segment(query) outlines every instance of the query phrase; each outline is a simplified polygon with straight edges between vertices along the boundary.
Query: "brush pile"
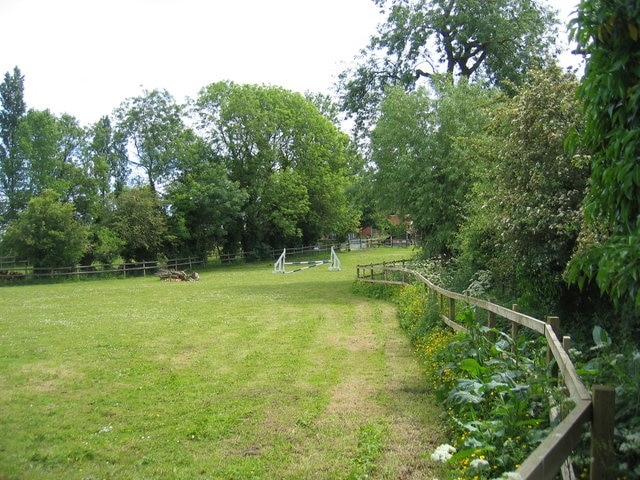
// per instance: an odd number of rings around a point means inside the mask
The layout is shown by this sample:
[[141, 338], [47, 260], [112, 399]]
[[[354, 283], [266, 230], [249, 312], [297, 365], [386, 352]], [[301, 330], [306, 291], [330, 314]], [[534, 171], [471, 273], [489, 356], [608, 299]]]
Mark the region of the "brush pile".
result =
[[197, 272], [189, 274], [183, 271], [160, 269], [156, 274], [161, 280], [166, 281], [199, 281], [199, 276]]
[[0, 270], [0, 280], [12, 281], [13, 280], [23, 280], [25, 279], [25, 275], [19, 272], [14, 271]]

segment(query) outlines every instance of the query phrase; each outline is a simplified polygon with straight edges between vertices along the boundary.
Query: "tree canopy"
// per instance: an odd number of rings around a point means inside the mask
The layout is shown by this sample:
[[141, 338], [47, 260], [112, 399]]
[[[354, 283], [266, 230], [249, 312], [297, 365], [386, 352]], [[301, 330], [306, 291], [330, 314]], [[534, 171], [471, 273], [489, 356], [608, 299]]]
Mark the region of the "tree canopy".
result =
[[345, 195], [349, 162], [348, 138], [327, 117], [323, 116], [315, 105], [301, 95], [276, 87], [262, 87], [251, 85], [238, 85], [231, 82], [218, 82], [202, 89], [194, 107], [199, 119], [199, 132], [217, 159], [224, 165], [229, 179], [247, 194], [243, 210], [243, 223], [227, 233], [227, 241], [240, 242], [245, 252], [259, 252], [267, 246], [278, 247], [311, 241], [332, 234], [343, 236], [356, 226], [356, 216], [349, 208]]
[[585, 223], [580, 249], [576, 252], [569, 269], [569, 279], [584, 287], [589, 281], [595, 281], [602, 291], [621, 307], [628, 306], [640, 311], [640, 164], [640, 117], [638, 113], [640, 102], [640, 44], [639, 23], [640, 13], [637, 2], [629, 0], [613, 0], [606, 2], [582, 0], [577, 17], [573, 23], [574, 37], [587, 59], [587, 69], [579, 91], [586, 113], [586, 127], [582, 136], [582, 143], [591, 155], [591, 186], [585, 202]]
[[127, 99], [115, 112], [117, 123], [116, 134], [119, 142], [123, 144], [130, 163], [136, 168], [141, 169], [145, 174], [148, 186], [152, 191], [156, 191], [158, 185], [171, 179], [174, 173], [181, 150], [181, 144], [187, 134], [187, 130], [184, 124], [180, 105], [176, 104], [172, 96], [166, 90], [144, 91], [142, 96]]
[[423, 239], [423, 247], [427, 255], [450, 253], [453, 246], [455, 234], [462, 219], [462, 205], [473, 181], [472, 164], [462, 154], [456, 140], [468, 137], [481, 130], [488, 120], [485, 106], [491, 103], [496, 93], [465, 81], [453, 85], [446, 76], [434, 80], [434, 89], [439, 93], [433, 97], [428, 90], [421, 88], [413, 92], [406, 92], [400, 86], [389, 90], [381, 105], [381, 116], [371, 136], [372, 159], [376, 168], [375, 179], [380, 208], [390, 212], [410, 216], [417, 234]]
[[467, 154], [477, 159], [473, 167], [475, 181], [465, 201], [464, 221], [458, 234], [460, 256], [475, 269], [491, 271], [494, 281], [521, 303], [540, 312], [558, 311], [566, 288], [562, 275], [576, 242], [581, 226], [581, 203], [587, 187], [588, 167], [583, 155], [572, 155], [565, 150], [564, 143], [569, 134], [582, 129], [583, 118], [579, 102], [575, 94], [578, 83], [574, 75], [561, 72], [559, 66], [533, 72], [526, 83], [519, 87], [512, 98], [504, 99], [492, 109], [490, 125], [485, 130], [475, 132], [471, 141]]
[[361, 133], [371, 126], [377, 115], [377, 109], [388, 86], [399, 85], [410, 89], [421, 75], [449, 74], [452, 79], [459, 77], [480, 79], [504, 88], [521, 83], [524, 74], [531, 68], [544, 66], [554, 54], [552, 49], [556, 36], [556, 14], [541, 3], [523, 0], [374, 0], [387, 15], [387, 20], [380, 27], [361, 54], [357, 65], [340, 74], [339, 90], [342, 109], [354, 118], [356, 131]]
[[14, 219], [25, 204], [25, 199], [21, 194], [21, 190], [25, 181], [22, 160], [16, 151], [18, 142], [17, 137], [19, 125], [26, 112], [26, 105], [24, 99], [24, 77], [19, 69], [15, 66], [13, 74], [5, 73], [4, 80], [0, 85], [0, 199], [2, 207], [0, 211], [0, 223], [5, 223], [9, 220]]
[[70, 203], [61, 201], [57, 193], [52, 190], [44, 190], [41, 195], [32, 198], [24, 211], [20, 212], [17, 219], [10, 224], [4, 233], [2, 243], [4, 248], [20, 258], [28, 260], [36, 267], [65, 267], [77, 265], [87, 246], [87, 229], [75, 217], [74, 206]]
[[[56, 116], [47, 110], [26, 110], [23, 97], [23, 77], [17, 68], [0, 86], [2, 98], [1, 186], [2, 226], [12, 228], [31, 200], [53, 191], [58, 202], [72, 206], [76, 219], [89, 230], [82, 261], [152, 260], [161, 255], [207, 254], [218, 247], [226, 253], [251, 252], [259, 258], [286, 245], [316, 242], [323, 237], [343, 237], [357, 228], [358, 212], [350, 206], [346, 194], [354, 164], [348, 136], [339, 131], [336, 106], [326, 96], [309, 94], [305, 96], [280, 88], [219, 82], [205, 87], [190, 106], [177, 104], [166, 90], [143, 91], [141, 95], [126, 99], [112, 114], [83, 129], [71, 115]], [[4, 244], [4, 251], [19, 252], [13, 240]]]

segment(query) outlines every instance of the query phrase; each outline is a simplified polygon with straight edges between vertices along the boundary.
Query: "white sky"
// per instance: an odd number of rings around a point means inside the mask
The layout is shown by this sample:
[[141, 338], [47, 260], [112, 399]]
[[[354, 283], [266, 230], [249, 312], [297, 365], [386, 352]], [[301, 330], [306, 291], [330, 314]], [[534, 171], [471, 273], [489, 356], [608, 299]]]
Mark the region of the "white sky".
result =
[[[378, 23], [384, 20], [371, 0], [0, 0], [0, 76], [18, 66], [25, 77], [25, 98], [28, 108], [49, 109], [56, 114], [69, 113], [86, 125], [108, 115], [126, 98], [142, 94], [142, 89], [167, 89], [180, 103], [187, 97], [196, 97], [200, 88], [220, 80], [281, 86], [290, 90], [330, 93], [338, 75], [367, 43]], [[577, 0], [557, 0], [552, 3], [566, 14], [573, 10]]]

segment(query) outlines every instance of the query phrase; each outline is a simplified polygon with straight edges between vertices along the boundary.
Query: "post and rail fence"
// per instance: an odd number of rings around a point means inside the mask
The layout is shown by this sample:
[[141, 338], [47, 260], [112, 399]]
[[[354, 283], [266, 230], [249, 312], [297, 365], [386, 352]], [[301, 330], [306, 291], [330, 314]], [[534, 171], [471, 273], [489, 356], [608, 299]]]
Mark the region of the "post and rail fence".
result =
[[438, 296], [447, 313], [441, 316], [443, 321], [453, 329], [465, 331], [465, 327], [455, 322], [456, 302], [462, 302], [486, 311], [488, 327], [495, 328], [496, 316], [509, 320], [512, 326], [511, 335], [515, 336], [520, 325], [545, 337], [548, 347], [548, 361], [555, 361], [554, 372], [564, 384], [566, 391], [574, 406], [541, 443], [518, 468], [517, 472], [523, 480], [551, 480], [560, 472], [564, 479], [576, 478], [568, 463], [571, 453], [579, 443], [585, 424], [591, 423], [591, 463], [590, 480], [612, 480], [614, 415], [615, 391], [612, 387], [598, 385], [593, 387], [591, 392], [585, 387], [567, 353], [571, 337], [565, 336], [559, 339], [560, 322], [558, 317], [547, 317], [547, 321], [542, 321], [517, 311], [516, 305], [509, 309], [491, 302], [447, 290], [433, 283], [421, 273], [411, 269], [409, 259], [392, 262], [357, 266], [357, 281], [400, 285], [419, 282]]
[[159, 269], [187, 269], [192, 270], [196, 267], [206, 265], [206, 259], [202, 257], [173, 258], [165, 261], [145, 261], [130, 263], [121, 263], [117, 265], [92, 265], [57, 268], [41, 267], [32, 267], [28, 262], [3, 259], [0, 270], [0, 280], [11, 281], [11, 280], [67, 278], [72, 277], [76, 278], [94, 276], [138, 276], [155, 275]]
[[[255, 252], [242, 252], [230, 253], [216, 252], [207, 257], [189, 257], [172, 259], [121, 263], [113, 265], [107, 264], [80, 265], [69, 267], [35, 267], [25, 260], [19, 260], [14, 257], [0, 257], [0, 285], [6, 282], [21, 280], [29, 280], [76, 277], [74, 278], [106, 276], [140, 276], [153, 275], [162, 269], [187, 270], [192, 270], [196, 267], [202, 267], [218, 263], [225, 264], [250, 261], [261, 257]], [[330, 254], [335, 247], [332, 243], [286, 248], [287, 256], [295, 256], [326, 253]], [[266, 253], [271, 258], [276, 259], [282, 253], [282, 249], [274, 249]], [[335, 248], [339, 251], [344, 247], [338, 244]]]

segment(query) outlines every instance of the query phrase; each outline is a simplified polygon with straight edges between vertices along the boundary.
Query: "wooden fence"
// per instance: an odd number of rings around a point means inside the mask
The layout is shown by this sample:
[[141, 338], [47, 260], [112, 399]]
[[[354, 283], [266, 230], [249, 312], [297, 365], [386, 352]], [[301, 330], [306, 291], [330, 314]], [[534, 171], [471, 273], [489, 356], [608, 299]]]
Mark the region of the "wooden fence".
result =
[[613, 437], [615, 392], [613, 388], [605, 386], [594, 386], [591, 393], [583, 384], [566, 352], [570, 344], [570, 338], [566, 336], [559, 340], [560, 321], [558, 317], [548, 317], [546, 322], [518, 312], [516, 307], [509, 309], [488, 301], [449, 291], [432, 283], [422, 273], [408, 268], [410, 261], [402, 260], [395, 262], [357, 266], [357, 280], [364, 282], [395, 284], [408, 284], [417, 281], [439, 296], [448, 314], [442, 316], [444, 323], [457, 330], [466, 329], [455, 322], [456, 302], [474, 306], [487, 312], [488, 326], [494, 329], [497, 316], [510, 320], [512, 328], [511, 335], [516, 337], [518, 326], [523, 326], [545, 337], [548, 347], [548, 360], [556, 362], [555, 373], [564, 384], [567, 393], [575, 406], [518, 468], [517, 472], [523, 480], [551, 480], [561, 471], [563, 478], [575, 478], [568, 458], [579, 443], [585, 424], [591, 423], [591, 463], [590, 480], [613, 480], [612, 466], [614, 462]]
[[156, 261], [146, 261], [131, 263], [124, 263], [116, 265], [101, 265], [79, 266], [60, 268], [48, 268], [32, 267], [26, 262], [7, 262], [3, 264], [7, 270], [0, 271], [0, 280], [15, 280], [32, 279], [81, 277], [86, 276], [140, 276], [153, 275], [160, 269], [192, 270], [196, 267], [206, 265], [206, 259], [202, 257], [190, 257], [166, 260], [162, 262]]
[[[60, 278], [91, 276], [140, 276], [153, 275], [160, 269], [191, 270], [197, 267], [218, 263], [225, 263], [244, 262], [257, 257], [256, 252], [239, 252], [231, 254], [217, 253], [208, 257], [190, 257], [173, 259], [162, 261], [145, 261], [130, 263], [123, 263], [116, 265], [99, 265], [79, 266], [60, 268], [43, 268], [31, 266], [28, 261], [18, 260], [13, 257], [0, 257], [0, 281], [12, 281], [29, 279]], [[318, 245], [287, 248], [287, 254], [291, 256], [304, 255], [316, 253], [331, 252], [332, 244]], [[269, 254], [272, 259], [277, 259], [283, 249], [273, 249]], [[341, 246], [335, 247], [338, 251]]]

